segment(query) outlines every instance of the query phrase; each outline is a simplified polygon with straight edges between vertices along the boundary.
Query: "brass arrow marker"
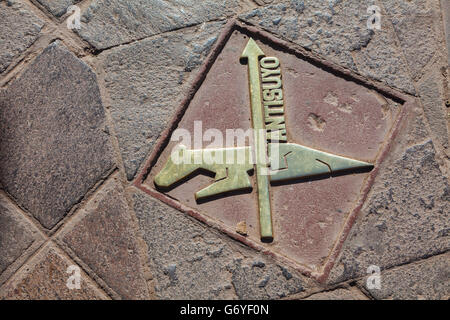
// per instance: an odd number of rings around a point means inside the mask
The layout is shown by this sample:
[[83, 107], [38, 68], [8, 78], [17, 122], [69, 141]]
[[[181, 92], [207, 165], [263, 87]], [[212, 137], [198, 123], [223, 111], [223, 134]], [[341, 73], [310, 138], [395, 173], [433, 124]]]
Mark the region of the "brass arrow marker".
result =
[[247, 60], [249, 77], [249, 89], [251, 101], [251, 109], [254, 137], [254, 151], [256, 162], [256, 168], [257, 192], [259, 208], [260, 228], [260, 232], [261, 240], [265, 242], [271, 242], [273, 239], [273, 235], [271, 213], [269, 187], [268, 167], [266, 159], [267, 153], [267, 149], [266, 138], [264, 134], [264, 121], [262, 109], [262, 103], [261, 84], [259, 66], [259, 57], [266, 55], [263, 52], [252, 38], [250, 38], [240, 58]]
[[[226, 148], [189, 150], [183, 147], [177, 151], [173, 150], [171, 155], [178, 155], [188, 160], [180, 163], [175, 162], [171, 156], [154, 179], [155, 185], [161, 188], [169, 188], [178, 182], [188, 177], [197, 170], [202, 169], [215, 173], [215, 182], [194, 194], [197, 200], [232, 191], [252, 188], [248, 173], [252, 169], [255, 162], [261, 241], [270, 243], [273, 239], [273, 233], [269, 187], [269, 182], [287, 181], [324, 174], [330, 174], [351, 169], [373, 169], [373, 164], [332, 154], [293, 143], [287, 142], [285, 122], [284, 117], [277, 116], [271, 117], [270, 112], [278, 113], [284, 109], [284, 103], [281, 98], [276, 102], [270, 93], [272, 88], [277, 91], [279, 96], [282, 89], [281, 74], [278, 61], [274, 70], [263, 69], [263, 77], [261, 81], [260, 67], [260, 58], [266, 56], [251, 37], [239, 58], [247, 60], [248, 68], [249, 88], [254, 139], [252, 147], [236, 147]], [[242, 163], [226, 163], [225, 156], [230, 153], [236, 155], [240, 153], [247, 160]], [[211, 158], [219, 159], [213, 163], [205, 160]], [[194, 158], [202, 158], [201, 163], [195, 163]], [[264, 92], [263, 96], [261, 82], [265, 83]], [[275, 80], [276, 85], [266, 83]], [[279, 142], [273, 142], [277, 136]], [[270, 58], [275, 61], [275, 57]]]

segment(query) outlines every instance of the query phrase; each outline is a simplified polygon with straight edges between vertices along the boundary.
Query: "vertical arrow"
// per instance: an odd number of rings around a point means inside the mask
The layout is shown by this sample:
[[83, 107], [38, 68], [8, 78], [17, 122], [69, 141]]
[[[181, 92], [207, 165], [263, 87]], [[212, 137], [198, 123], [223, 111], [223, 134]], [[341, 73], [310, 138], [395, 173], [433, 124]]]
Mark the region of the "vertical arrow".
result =
[[273, 239], [269, 187], [269, 181], [267, 163], [265, 158], [267, 154], [267, 146], [264, 134], [260, 134], [264, 131], [264, 120], [262, 111], [261, 86], [259, 66], [259, 57], [266, 55], [263, 52], [252, 38], [250, 38], [240, 58], [247, 60], [249, 75], [249, 89], [251, 101], [251, 110], [254, 133], [254, 150], [256, 162], [256, 168], [257, 190], [259, 210], [261, 240], [265, 242], [271, 242]]

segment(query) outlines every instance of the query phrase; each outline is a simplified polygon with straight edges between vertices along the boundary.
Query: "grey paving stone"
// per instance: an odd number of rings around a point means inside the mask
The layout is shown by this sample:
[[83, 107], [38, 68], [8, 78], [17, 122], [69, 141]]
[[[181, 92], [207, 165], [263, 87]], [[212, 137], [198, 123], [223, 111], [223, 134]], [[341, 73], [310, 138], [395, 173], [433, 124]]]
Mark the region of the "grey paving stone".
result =
[[349, 289], [339, 288], [334, 290], [333, 290], [314, 294], [306, 298], [305, 300], [367, 300], [368, 298], [364, 295], [357, 289], [353, 288]]
[[108, 133], [105, 124], [104, 112], [101, 102], [95, 75], [87, 65], [73, 55], [60, 43], [53, 43], [45, 49], [25, 71], [22, 75], [11, 83], [5, 92], [0, 92], [0, 118], [3, 125], [0, 130], [0, 181], [3, 188], [24, 208], [34, 215], [44, 227], [49, 229], [55, 226], [95, 183], [111, 169], [113, 163]]
[[136, 190], [133, 194], [135, 212], [138, 218], [142, 235], [147, 244], [150, 266], [156, 281], [155, 289], [157, 297], [165, 299], [250, 299], [274, 299], [301, 292], [314, 285], [311, 281], [299, 275], [291, 269], [278, 265], [269, 258], [245, 247], [211, 229], [180, 212]]
[[450, 204], [450, 190], [448, 182], [441, 172], [435, 158], [436, 154], [431, 141], [426, 141], [407, 148], [402, 155], [398, 156], [395, 161], [385, 163], [362, 210], [361, 214], [344, 244], [343, 250], [330, 275], [330, 282], [335, 283], [358, 277], [365, 276], [370, 265], [376, 265], [383, 269], [406, 263], [444, 252], [450, 248], [449, 222]]
[[367, 285], [367, 279], [359, 281], [360, 285], [365, 287], [372, 296], [376, 299], [414, 300], [435, 300], [439, 299], [446, 300], [450, 299], [450, 254], [446, 253], [438, 256], [432, 257], [426, 260], [385, 271], [380, 273], [381, 281], [381, 289], [369, 289]]
[[450, 1], [446, 0], [441, 0], [440, 3], [443, 17], [444, 25], [444, 30], [446, 38], [447, 50], [448, 64], [450, 67]]
[[44, 6], [47, 10], [55, 16], [60, 17], [66, 13], [68, 7], [81, 1], [82, 0], [37, 0], [40, 4]]
[[[383, 4], [388, 17], [381, 17], [387, 21], [391, 21], [399, 40], [407, 62], [414, 78], [420, 76], [423, 69], [430, 61], [437, 51], [441, 49], [439, 31], [440, 33], [440, 13], [432, 9], [430, 5], [431, 1], [421, 0], [408, 1], [390, 0], [380, 0]], [[434, 24], [438, 21], [439, 25]]]
[[216, 22], [187, 30], [179, 31], [134, 43], [130, 45], [111, 49], [100, 55], [106, 75], [105, 80], [106, 87], [111, 100], [111, 111], [127, 176], [129, 180], [133, 178], [142, 162], [151, 150], [160, 134], [166, 127], [173, 114], [190, 88], [190, 79], [211, 49], [224, 25], [224, 22]]
[[116, 177], [106, 183], [99, 194], [88, 203], [81, 213], [66, 226], [59, 238], [84, 262], [117, 293], [124, 299], [148, 299], [148, 290], [142, 274], [142, 270], [135, 231], [131, 223], [132, 219], [130, 213], [120, 181]]
[[432, 130], [439, 141], [444, 148], [448, 148], [449, 140], [448, 124], [446, 115], [447, 111], [445, 105], [445, 99], [441, 92], [445, 80], [439, 70], [435, 70], [425, 77], [418, 85], [419, 94], [423, 105], [425, 115]]
[[389, 86], [397, 88], [410, 94], [416, 93], [404, 58], [399, 47], [395, 45], [395, 36], [389, 26], [382, 26], [382, 30], [377, 30], [373, 36], [371, 41], [364, 47], [359, 50], [353, 52], [353, 56], [359, 72], [365, 76], [378, 81], [383, 82]]
[[6, 268], [19, 258], [34, 242], [42, 239], [35, 227], [24, 218], [10, 202], [7, 198], [0, 194], [0, 275], [4, 272]]
[[[415, 91], [412, 85], [398, 49], [395, 45], [392, 30], [387, 28], [375, 32], [367, 28], [367, 21], [370, 17], [366, 9], [376, 1], [369, 1], [350, 0], [344, 1], [286, 0], [279, 3], [257, 8], [240, 16], [243, 20], [256, 25], [318, 53], [328, 59], [347, 68], [357, 71], [366, 76], [386, 83], [411, 93]], [[352, 57], [357, 55], [357, 61]]]
[[0, 1], [0, 20], [2, 25], [0, 29], [0, 74], [6, 70], [6, 69], [13, 61], [17, 57], [33, 44], [39, 36], [40, 32], [44, 25], [44, 22], [34, 15], [26, 6], [19, 2], [14, 0], [9, 0], [7, 1]]
[[104, 49], [161, 33], [229, 16], [240, 10], [243, 5], [239, 0], [207, 0], [203, 1], [191, 0], [171, 0], [167, 1], [155, 0], [151, 1], [143, 0], [94, 0], [83, 14], [82, 19], [83, 26], [79, 33], [82, 38], [87, 41], [97, 49]]

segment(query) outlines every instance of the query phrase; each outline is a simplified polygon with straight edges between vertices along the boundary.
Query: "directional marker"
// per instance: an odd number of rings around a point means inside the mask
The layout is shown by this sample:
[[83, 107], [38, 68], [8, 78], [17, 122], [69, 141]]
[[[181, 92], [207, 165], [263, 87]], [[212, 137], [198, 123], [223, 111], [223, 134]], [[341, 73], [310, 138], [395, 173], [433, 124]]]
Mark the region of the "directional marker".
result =
[[[252, 185], [248, 174], [255, 164], [259, 218], [260, 222], [260, 237], [263, 242], [273, 242], [273, 232], [270, 197], [270, 182], [278, 182], [354, 169], [370, 169], [374, 166], [369, 163], [317, 150], [287, 141], [283, 94], [280, 61], [275, 57], [265, 57], [264, 53], [254, 40], [250, 37], [243, 51], [240, 58], [248, 63], [248, 73], [251, 113], [254, 136], [253, 147], [236, 147], [226, 148], [189, 150], [185, 148], [172, 152], [181, 152], [179, 156], [189, 161], [176, 164], [170, 157], [155, 178], [155, 185], [161, 188], [169, 188], [178, 182], [186, 178], [199, 169], [204, 169], [215, 174], [215, 182], [195, 193], [196, 200], [202, 199], [232, 191], [250, 189]], [[236, 163], [226, 163], [225, 155], [230, 152], [236, 154], [242, 151], [248, 161], [242, 164]], [[192, 160], [197, 157], [202, 159], [207, 158], [217, 158], [221, 160], [217, 163], [208, 163], [204, 161], [197, 163]]]
[[251, 109], [254, 138], [254, 151], [256, 162], [256, 169], [257, 190], [259, 209], [261, 240], [269, 242], [273, 240], [273, 236], [269, 189], [268, 167], [266, 163], [267, 148], [266, 139], [262, 132], [264, 132], [264, 120], [262, 108], [261, 87], [259, 64], [259, 57], [266, 56], [253, 39], [250, 38], [241, 56], [247, 59], [249, 78], [249, 87], [251, 102]]

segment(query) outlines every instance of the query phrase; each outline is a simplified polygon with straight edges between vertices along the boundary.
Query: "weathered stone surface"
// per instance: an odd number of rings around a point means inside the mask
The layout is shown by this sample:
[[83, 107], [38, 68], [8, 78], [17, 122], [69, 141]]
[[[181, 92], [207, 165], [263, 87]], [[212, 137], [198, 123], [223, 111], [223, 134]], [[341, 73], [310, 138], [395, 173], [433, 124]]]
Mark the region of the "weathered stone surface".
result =
[[69, 289], [66, 284], [73, 272], [67, 273], [68, 267], [74, 264], [61, 255], [60, 251], [52, 246], [47, 246], [36, 256], [29, 262], [25, 269], [18, 274], [2, 288], [0, 288], [0, 298], [8, 300], [81, 300], [90, 299], [88, 300], [108, 299], [108, 297], [96, 288], [90, 279], [81, 271], [81, 276], [80, 289]]
[[395, 36], [389, 25], [385, 25], [381, 30], [377, 30], [374, 34], [371, 41], [359, 51], [354, 51], [353, 56], [359, 72], [363, 75], [404, 91], [411, 94], [415, 94], [415, 89], [408, 73], [408, 69], [405, 64], [405, 60], [395, 42]]
[[30, 212], [48, 229], [53, 228], [102, 176], [113, 166], [108, 133], [105, 124], [104, 112], [101, 102], [95, 75], [87, 65], [78, 59], [59, 43], [53, 43], [44, 50], [20, 77], [10, 84], [5, 92], [0, 92], [0, 118], [3, 125], [0, 130], [0, 182], [10, 195], [14, 197], [21, 206]]
[[383, 15], [384, 23], [382, 21], [382, 28], [385, 28], [384, 24], [388, 24], [388, 18], [392, 22], [413, 77], [419, 77], [422, 70], [441, 47], [439, 43], [439, 32], [438, 27], [435, 22], [440, 20], [440, 13], [433, 10], [430, 6], [430, 1], [424, 0], [405, 1], [391, 0], [381, 0], [385, 9], [387, 17]]
[[[393, 40], [394, 36], [391, 29], [387, 28], [375, 32], [367, 28], [367, 21], [370, 16], [367, 12], [367, 8], [376, 2], [354, 0], [342, 1], [286, 0], [282, 2], [255, 9], [241, 16], [242, 19], [258, 26], [262, 27], [302, 46], [318, 53], [338, 64], [350, 69], [356, 70], [366, 76], [379, 80], [408, 92], [415, 92], [413, 88], [400, 54]], [[356, 56], [356, 62], [352, 56]]]
[[432, 131], [444, 148], [448, 148], [449, 138], [447, 115], [446, 116], [447, 111], [445, 105], [445, 100], [440, 88], [443, 87], [444, 80], [442, 75], [439, 71], [435, 71], [422, 80], [419, 84], [418, 89], [423, 106], [425, 115]]
[[43, 239], [34, 226], [25, 219], [9, 201], [7, 198], [0, 194], [0, 274], [2, 274], [8, 266], [12, 264], [17, 259], [35, 242]]
[[315, 294], [311, 295], [304, 300], [367, 300], [368, 298], [364, 295], [357, 289], [353, 288], [349, 289], [340, 288], [330, 291], [322, 292]]
[[107, 90], [111, 99], [111, 111], [127, 176], [129, 180], [133, 178], [142, 162], [154, 145], [161, 132], [165, 129], [173, 113], [179, 106], [190, 85], [189, 77], [191, 72], [195, 71], [208, 53], [215, 42], [224, 24], [223, 22], [216, 22], [187, 30], [174, 32], [166, 35], [144, 40], [130, 45], [112, 49], [101, 55], [106, 75], [105, 80]]
[[436, 154], [431, 140], [408, 147], [405, 152], [393, 162], [385, 163], [359, 218], [348, 237], [340, 256], [330, 276], [330, 282], [338, 282], [366, 275], [367, 269], [370, 265], [376, 265], [383, 269], [387, 268], [444, 252], [450, 248], [449, 223], [450, 202], [448, 182], [441, 172], [435, 158]]
[[115, 291], [124, 299], [143, 299], [148, 298], [147, 287], [142, 275], [142, 270], [135, 232], [131, 224], [131, 219], [129, 209], [125, 199], [124, 192], [117, 178], [114, 178], [104, 186], [99, 194], [88, 203], [87, 207], [72, 220], [59, 237], [83, 261]]
[[444, 25], [444, 30], [446, 38], [447, 50], [448, 64], [450, 67], [450, 2], [447, 0], [442, 0], [440, 1], [441, 5], [441, 9], [443, 17]]
[[21, 3], [15, 0], [9, 0], [7, 1], [0, 1], [0, 20], [2, 25], [0, 29], [0, 75], [10, 65], [13, 60], [32, 45], [38, 37], [40, 32], [44, 25], [44, 22], [27, 9], [27, 7]]
[[448, 300], [450, 297], [450, 254], [448, 253], [433, 257], [426, 260], [399, 267], [394, 269], [381, 272], [381, 289], [371, 289], [367, 288], [367, 279], [361, 280], [360, 285], [365, 286], [372, 296], [377, 299], [398, 299], [405, 300], [409, 299], [418, 300], [435, 300], [439, 299]]
[[280, 0], [254, 0], [254, 2], [255, 2], [259, 5], [263, 5], [261, 6], [271, 4]]
[[68, 7], [81, 1], [82, 0], [36, 0], [45, 7], [48, 11], [54, 15], [54, 16], [59, 17], [66, 13]]
[[276, 264], [269, 258], [240, 245], [234, 241], [210, 229], [182, 213], [154, 199], [139, 191], [133, 193], [135, 211], [139, 221], [141, 231], [147, 244], [151, 268], [156, 280], [155, 290], [158, 297], [166, 299], [219, 299], [223, 298], [232, 299], [271, 299], [283, 297], [303, 291], [313, 284], [292, 270]]
[[241, 9], [242, 3], [237, 0], [208, 0], [204, 1], [188, 0], [150, 1], [144, 0], [112, 0], [104, 1], [94, 0], [82, 16], [83, 27], [79, 33], [82, 38], [98, 49], [103, 49], [165, 32], [182, 28], [230, 16]]

